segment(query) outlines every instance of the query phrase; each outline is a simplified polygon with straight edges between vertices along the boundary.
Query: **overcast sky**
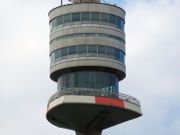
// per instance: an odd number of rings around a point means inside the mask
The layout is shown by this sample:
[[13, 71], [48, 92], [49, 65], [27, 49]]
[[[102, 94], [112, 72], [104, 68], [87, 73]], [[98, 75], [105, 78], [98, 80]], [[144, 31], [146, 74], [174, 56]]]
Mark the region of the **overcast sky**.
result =
[[[141, 102], [143, 115], [142, 117], [111, 128], [104, 131], [102, 135], [179, 135], [180, 133], [180, 45], [180, 0], [121, 0], [109, 0], [111, 4], [116, 4], [123, 7], [126, 11], [126, 38], [127, 42], [126, 47], [126, 56], [127, 76], [125, 80], [121, 82], [120, 92], [137, 97]], [[49, 58], [48, 53], [49, 49], [48, 45], [49, 39], [48, 11], [60, 4], [60, 0], [0, 0], [0, 63], [0, 114], [0, 135], [7, 135], [74, 135], [74, 132], [68, 130], [60, 129], [50, 124], [45, 117], [47, 101], [52, 94], [56, 92], [56, 84], [49, 79]]]

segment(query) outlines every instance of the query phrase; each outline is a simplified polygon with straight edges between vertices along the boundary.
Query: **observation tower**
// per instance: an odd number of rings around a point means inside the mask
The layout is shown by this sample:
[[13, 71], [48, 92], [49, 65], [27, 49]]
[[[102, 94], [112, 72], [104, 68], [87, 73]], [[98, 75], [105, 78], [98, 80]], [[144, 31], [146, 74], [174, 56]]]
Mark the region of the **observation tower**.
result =
[[62, 5], [53, 9], [49, 12], [50, 30], [50, 56], [51, 60], [50, 67], [50, 78], [57, 83], [57, 92], [49, 99], [46, 116], [48, 121], [58, 127], [76, 131], [76, 135], [101, 135], [102, 131], [105, 129], [138, 117], [142, 115], [139, 101], [135, 98], [124, 94], [119, 93], [119, 82], [124, 79], [126, 75], [125, 56], [126, 55], [125, 48], [125, 34], [124, 30], [125, 20], [125, 11], [118, 6], [102, 3], [98, 0], [72, 0], [72, 3], [67, 5]]

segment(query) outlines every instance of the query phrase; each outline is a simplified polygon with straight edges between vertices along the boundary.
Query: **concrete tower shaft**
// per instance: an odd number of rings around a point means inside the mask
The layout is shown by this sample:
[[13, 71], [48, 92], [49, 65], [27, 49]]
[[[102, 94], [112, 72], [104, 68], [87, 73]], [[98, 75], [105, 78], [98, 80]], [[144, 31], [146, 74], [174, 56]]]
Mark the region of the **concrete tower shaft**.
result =
[[135, 98], [119, 93], [119, 81], [123, 80], [126, 76], [125, 55], [126, 55], [125, 48], [125, 34], [124, 30], [125, 20], [125, 12], [122, 8], [112, 5], [102, 3], [98, 0], [73, 0], [73, 4], [65, 5], [54, 8], [49, 12], [50, 36], [50, 56], [51, 60], [50, 69], [50, 78], [57, 83], [57, 91], [49, 100], [47, 110], [47, 118], [49, 122], [59, 127], [75, 130], [77, 135], [101, 135], [102, 130], [141, 116], [140, 102]]

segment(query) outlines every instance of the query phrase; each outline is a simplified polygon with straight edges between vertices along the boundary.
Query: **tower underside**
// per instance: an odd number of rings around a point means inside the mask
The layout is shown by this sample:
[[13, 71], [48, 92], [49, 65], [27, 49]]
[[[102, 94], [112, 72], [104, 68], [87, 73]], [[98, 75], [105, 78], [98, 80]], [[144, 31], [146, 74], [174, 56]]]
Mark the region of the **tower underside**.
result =
[[74, 130], [78, 133], [95, 132], [101, 133], [102, 130], [110, 127], [141, 116], [141, 112], [139, 104], [139, 102], [135, 99], [126, 95], [122, 95], [122, 97], [116, 99], [114, 98], [96, 96], [68, 95], [60, 96], [60, 97], [57, 95], [50, 99], [48, 106], [47, 119], [53, 124], [59, 127]]

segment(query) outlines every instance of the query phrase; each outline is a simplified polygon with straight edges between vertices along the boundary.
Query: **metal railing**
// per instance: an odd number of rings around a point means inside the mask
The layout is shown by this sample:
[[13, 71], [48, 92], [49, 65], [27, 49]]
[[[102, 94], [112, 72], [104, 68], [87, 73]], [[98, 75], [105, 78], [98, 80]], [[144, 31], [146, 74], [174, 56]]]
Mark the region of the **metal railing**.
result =
[[125, 94], [112, 92], [110, 91], [103, 91], [102, 89], [98, 89], [82, 88], [67, 88], [69, 89], [59, 91], [55, 93], [55, 94], [50, 97], [48, 104], [58, 98], [65, 95], [77, 95], [92, 96], [99, 96], [112, 98], [121, 99], [136, 105], [139, 106], [140, 106], [140, 102], [135, 98]]

